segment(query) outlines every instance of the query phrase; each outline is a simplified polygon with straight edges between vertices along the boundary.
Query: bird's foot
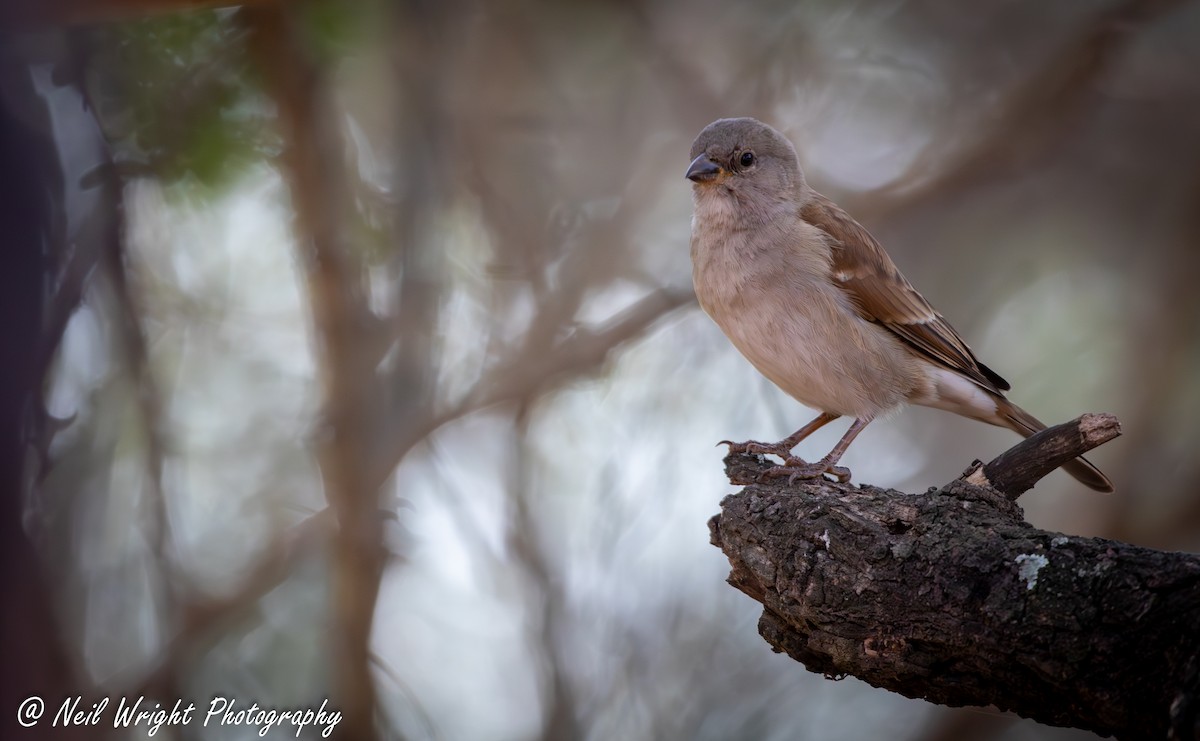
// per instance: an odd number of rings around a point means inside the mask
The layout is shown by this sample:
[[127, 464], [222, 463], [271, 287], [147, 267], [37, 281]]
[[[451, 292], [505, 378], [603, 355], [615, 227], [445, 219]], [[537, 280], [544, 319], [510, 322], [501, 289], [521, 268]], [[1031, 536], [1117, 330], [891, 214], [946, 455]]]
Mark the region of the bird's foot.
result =
[[825, 474], [831, 475], [840, 483], [849, 483], [851, 476], [850, 470], [845, 467], [833, 465], [824, 461], [809, 463], [799, 458], [788, 455], [784, 457], [785, 464], [765, 470], [762, 475], [769, 478], [788, 477], [788, 484], [792, 485], [798, 480], [809, 480], [819, 478]]
[[730, 454], [774, 455], [786, 461], [791, 457], [790, 448], [785, 448], [782, 443], [765, 443], [754, 441], [748, 441], [737, 443], [727, 440], [722, 440], [716, 445], [728, 445]]

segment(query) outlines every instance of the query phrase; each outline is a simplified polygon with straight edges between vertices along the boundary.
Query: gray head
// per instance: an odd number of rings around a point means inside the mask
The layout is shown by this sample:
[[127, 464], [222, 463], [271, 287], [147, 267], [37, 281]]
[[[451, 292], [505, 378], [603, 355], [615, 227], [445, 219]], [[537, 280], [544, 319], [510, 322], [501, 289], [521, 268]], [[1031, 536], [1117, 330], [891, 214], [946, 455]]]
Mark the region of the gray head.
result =
[[692, 160], [685, 177], [693, 181], [697, 195], [709, 189], [721, 189], [744, 203], [748, 199], [780, 201], [798, 198], [806, 188], [793, 146], [779, 131], [755, 119], [745, 117], [717, 120], [705, 127], [693, 142], [690, 155]]

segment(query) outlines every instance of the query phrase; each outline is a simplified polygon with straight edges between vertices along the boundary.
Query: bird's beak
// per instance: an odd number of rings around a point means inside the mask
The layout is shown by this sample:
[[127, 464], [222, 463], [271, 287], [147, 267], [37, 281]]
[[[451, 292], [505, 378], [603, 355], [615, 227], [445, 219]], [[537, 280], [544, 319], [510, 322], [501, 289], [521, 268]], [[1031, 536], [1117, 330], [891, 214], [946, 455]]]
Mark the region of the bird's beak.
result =
[[686, 178], [696, 183], [710, 182], [716, 179], [721, 172], [721, 167], [708, 158], [706, 154], [701, 154], [692, 161], [686, 173]]

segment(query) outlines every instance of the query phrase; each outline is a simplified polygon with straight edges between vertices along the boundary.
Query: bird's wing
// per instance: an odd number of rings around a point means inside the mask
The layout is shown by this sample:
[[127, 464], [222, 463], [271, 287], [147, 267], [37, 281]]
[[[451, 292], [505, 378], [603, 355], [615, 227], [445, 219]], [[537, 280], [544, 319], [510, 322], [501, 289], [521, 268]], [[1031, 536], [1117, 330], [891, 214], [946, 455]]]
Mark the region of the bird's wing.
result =
[[814, 193], [800, 212], [804, 220], [829, 234], [832, 250], [832, 278], [850, 297], [861, 317], [885, 327], [910, 346], [935, 362], [966, 377], [986, 390], [999, 393], [1011, 387], [1005, 380], [978, 360], [967, 345], [952, 327], [905, 278], [872, 235], [829, 199]]

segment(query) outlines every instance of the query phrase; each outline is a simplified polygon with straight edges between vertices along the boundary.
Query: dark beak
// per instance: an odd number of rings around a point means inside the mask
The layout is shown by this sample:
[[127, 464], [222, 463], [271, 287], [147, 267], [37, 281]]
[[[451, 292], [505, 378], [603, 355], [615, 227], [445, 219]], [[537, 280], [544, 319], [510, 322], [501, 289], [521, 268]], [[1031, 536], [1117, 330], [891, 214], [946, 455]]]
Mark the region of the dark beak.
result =
[[714, 179], [721, 171], [721, 167], [708, 158], [706, 154], [701, 154], [692, 161], [686, 173], [686, 178], [696, 183], [708, 182]]

